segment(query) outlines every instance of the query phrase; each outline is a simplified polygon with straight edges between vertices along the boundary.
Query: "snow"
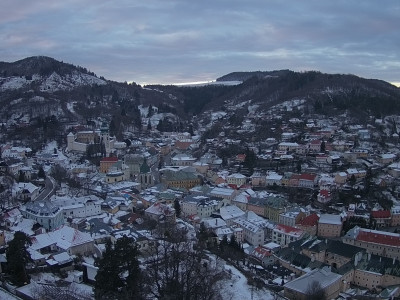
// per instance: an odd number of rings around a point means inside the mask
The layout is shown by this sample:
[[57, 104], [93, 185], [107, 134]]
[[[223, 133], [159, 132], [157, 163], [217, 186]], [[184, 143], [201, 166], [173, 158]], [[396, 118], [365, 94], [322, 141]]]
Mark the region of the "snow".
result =
[[211, 117], [212, 121], [219, 120], [217, 119], [222, 118], [227, 115], [227, 113], [222, 111], [219, 111], [211, 113]]
[[107, 83], [103, 80], [91, 75], [84, 74], [73, 70], [72, 74], [68, 74], [64, 76], [61, 76], [55, 72], [54, 72], [47, 78], [43, 81], [40, 87], [41, 91], [52, 92], [62, 90], [70, 90], [76, 88], [77, 86], [92, 85], [103, 85]]
[[252, 292], [252, 286], [247, 285], [247, 280], [245, 276], [238, 270], [232, 266], [226, 265], [224, 267], [227, 272], [232, 274], [231, 279], [225, 280], [220, 284], [220, 292], [223, 299], [238, 300], [248, 299], [261, 300], [265, 300], [274, 299], [274, 298], [270, 291], [265, 289], [261, 289], [259, 290], [254, 287]]

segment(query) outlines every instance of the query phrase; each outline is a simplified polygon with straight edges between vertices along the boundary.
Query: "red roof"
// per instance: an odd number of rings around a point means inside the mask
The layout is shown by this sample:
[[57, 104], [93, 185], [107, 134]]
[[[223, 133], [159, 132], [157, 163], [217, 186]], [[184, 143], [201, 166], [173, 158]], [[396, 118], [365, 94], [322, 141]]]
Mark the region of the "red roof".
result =
[[307, 180], [314, 181], [316, 177], [316, 175], [314, 174], [302, 173], [304, 174], [301, 174], [299, 179], [302, 180]]
[[240, 161], [244, 161], [246, 157], [246, 155], [244, 154], [238, 154], [236, 157], [236, 159]]
[[187, 150], [193, 142], [192, 141], [184, 142], [180, 141], [176, 141], [175, 144], [175, 148], [182, 150]]
[[272, 255], [271, 251], [260, 246], [259, 246], [255, 248], [254, 249], [251, 254], [253, 256], [261, 260], [264, 258]]
[[313, 140], [309, 143], [311, 144], [316, 145], [318, 145], [322, 143], [321, 140]]
[[386, 210], [381, 210], [379, 211], [373, 211], [371, 212], [371, 216], [374, 218], [390, 218], [391, 216], [390, 211]]
[[102, 158], [101, 162], [117, 162], [118, 160], [118, 158], [116, 157], [105, 157], [103, 158]]
[[290, 234], [299, 235], [303, 233], [303, 230], [293, 227], [282, 224], [278, 224], [275, 228], [275, 229], [285, 233], [288, 234]]
[[395, 246], [400, 247], [400, 236], [398, 235], [392, 235], [388, 234], [380, 233], [376, 231], [360, 231], [356, 239], [356, 240], [371, 243], [386, 245]]
[[316, 214], [311, 214], [299, 222], [298, 221], [298, 225], [305, 226], [316, 226], [318, 222], [319, 218], [320, 217]]
[[330, 191], [326, 190], [320, 190], [319, 194], [324, 197], [329, 197], [330, 195]]

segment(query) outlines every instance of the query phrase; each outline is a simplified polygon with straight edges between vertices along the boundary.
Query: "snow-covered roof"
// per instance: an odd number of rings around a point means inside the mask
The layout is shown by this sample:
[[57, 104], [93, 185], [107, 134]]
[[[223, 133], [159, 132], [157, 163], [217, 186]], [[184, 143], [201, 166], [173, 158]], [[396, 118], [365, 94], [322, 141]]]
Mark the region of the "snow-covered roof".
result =
[[327, 224], [331, 224], [340, 225], [342, 224], [342, 220], [340, 215], [324, 214], [323, 214], [320, 216], [319, 223]]
[[68, 226], [62, 226], [61, 228], [51, 232], [37, 235], [38, 236], [31, 237], [32, 244], [31, 247], [34, 250], [38, 250], [51, 245], [56, 245], [60, 248], [66, 250], [72, 247], [91, 242], [94, 242], [90, 234], [82, 232]]
[[224, 206], [220, 208], [220, 214], [222, 218], [222, 219], [227, 220], [233, 219], [245, 215], [245, 214], [246, 213], [236, 206], [228, 205], [229, 206]]

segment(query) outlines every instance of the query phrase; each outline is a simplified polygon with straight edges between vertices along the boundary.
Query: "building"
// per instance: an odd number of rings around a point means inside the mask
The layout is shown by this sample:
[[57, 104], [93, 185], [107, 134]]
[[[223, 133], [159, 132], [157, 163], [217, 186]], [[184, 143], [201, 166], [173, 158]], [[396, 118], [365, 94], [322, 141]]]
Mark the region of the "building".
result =
[[201, 219], [209, 217], [219, 208], [218, 205], [220, 201], [215, 200], [217, 199], [212, 199], [209, 197], [201, 195], [194, 196], [192, 195], [188, 195], [182, 200], [181, 205], [182, 214], [185, 216], [193, 216], [197, 215]]
[[102, 200], [101, 200], [95, 196], [91, 195], [92, 196], [85, 196], [77, 198], [72, 198], [68, 197], [53, 199], [53, 203], [58, 205], [62, 209], [62, 213], [65, 221], [69, 218], [85, 218], [101, 214], [102, 212], [101, 208]]
[[296, 223], [296, 227], [299, 228], [310, 235], [313, 236], [317, 235], [317, 231], [319, 218], [319, 216], [315, 213], [308, 216]]
[[166, 184], [168, 188], [181, 188], [189, 190], [190, 189], [197, 185], [201, 185], [201, 178], [195, 174], [190, 172], [186, 172], [181, 170], [177, 171], [167, 171], [163, 173], [161, 178], [161, 182]]
[[70, 255], [90, 255], [95, 253], [95, 246], [94, 241], [91, 237], [90, 234], [79, 231], [68, 226], [62, 226], [62, 227], [54, 231], [38, 235], [31, 237], [32, 245], [28, 248], [34, 251], [37, 251], [42, 254], [52, 252], [66, 251]]
[[100, 172], [103, 173], [107, 173], [113, 166], [115, 164], [118, 162], [118, 158], [116, 157], [105, 157], [101, 159], [100, 164]]
[[387, 227], [391, 225], [392, 221], [391, 222], [392, 217], [391, 216], [391, 212], [388, 210], [380, 210], [378, 211], [371, 211], [371, 217], [375, 223], [376, 224], [376, 228], [385, 227]]
[[256, 246], [260, 246], [264, 244], [265, 242], [264, 230], [258, 226], [250, 222], [243, 218], [237, 218], [233, 221], [236, 226], [237, 226], [243, 229], [243, 237], [245, 241], [246, 241], [250, 244]]
[[293, 209], [291, 210], [286, 212], [282, 212], [279, 216], [279, 223], [284, 225], [293, 227], [299, 222], [306, 217], [306, 214], [300, 209]]
[[398, 205], [394, 205], [391, 209], [391, 217], [392, 215], [391, 221], [391, 225], [389, 226], [399, 226], [400, 224], [400, 206]]
[[196, 158], [193, 157], [186, 154], [178, 154], [171, 158], [171, 164], [174, 166], [192, 166], [195, 161], [196, 161]]
[[264, 267], [266, 267], [275, 263], [276, 259], [272, 251], [261, 246], [259, 246], [252, 249], [254, 250], [250, 252], [249, 257], [251, 261]]
[[96, 130], [83, 131], [79, 131], [75, 134], [71, 132], [67, 135], [67, 151], [72, 152], [85, 153], [89, 145], [99, 145], [100, 150], [104, 144], [104, 149], [105, 155], [109, 156], [114, 149], [115, 138], [111, 137], [109, 134], [108, 124], [103, 123], [100, 129]]
[[382, 288], [393, 286], [400, 285], [400, 264], [399, 260], [373, 255], [367, 252], [357, 264], [356, 268], [354, 272], [353, 284], [362, 287], [372, 290]]
[[323, 237], [340, 237], [341, 235], [342, 228], [343, 224], [342, 222], [342, 218], [340, 215], [322, 214], [319, 219], [318, 224], [317, 235]]
[[59, 227], [64, 223], [64, 219], [62, 211], [59, 206], [55, 205], [48, 201], [44, 201], [40, 202], [28, 202], [25, 206], [21, 206], [20, 210], [23, 216], [26, 218], [34, 220], [46, 229], [49, 230], [53, 230]]
[[309, 294], [313, 287], [313, 285], [320, 286], [326, 299], [334, 299], [338, 296], [341, 291], [341, 283], [342, 275], [331, 272], [330, 267], [325, 267], [321, 269], [316, 269], [297, 278], [289, 282], [284, 285], [284, 296], [289, 299], [298, 300], [306, 300], [309, 298]]
[[238, 173], [234, 173], [226, 177], [226, 180], [228, 184], [233, 186], [240, 187], [246, 184], [247, 180], [247, 177], [243, 175]]
[[175, 223], [176, 220], [175, 209], [168, 205], [163, 203], [157, 202], [145, 210], [145, 216], [146, 216], [160, 223], [165, 223], [163, 222], [170, 223]]
[[304, 236], [304, 232], [300, 229], [293, 227], [280, 224], [279, 224], [273, 229], [272, 234], [272, 242], [273, 242], [282, 246], [283, 247], [287, 246], [289, 243], [300, 239]]
[[376, 255], [387, 257], [394, 259], [400, 260], [400, 234], [393, 233], [374, 230], [366, 229], [356, 226], [348, 231], [342, 238], [343, 242], [352, 245], [366, 249], [370, 253]]
[[279, 222], [279, 218], [280, 214], [286, 210], [289, 206], [289, 205], [288, 201], [284, 198], [277, 196], [270, 196], [266, 198], [265, 206], [265, 210], [264, 217], [274, 222]]

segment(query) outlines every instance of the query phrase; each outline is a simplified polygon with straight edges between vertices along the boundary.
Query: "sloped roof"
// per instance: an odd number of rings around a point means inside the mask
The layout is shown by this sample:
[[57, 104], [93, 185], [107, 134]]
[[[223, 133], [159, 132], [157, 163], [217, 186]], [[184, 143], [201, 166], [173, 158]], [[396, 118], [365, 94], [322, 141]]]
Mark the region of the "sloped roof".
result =
[[316, 214], [311, 214], [302, 220], [298, 222], [299, 225], [304, 226], [316, 226], [318, 224], [319, 216]]
[[381, 210], [377, 211], [371, 211], [371, 216], [374, 218], [390, 218], [391, 216], [391, 214], [389, 210]]
[[392, 246], [400, 247], [400, 235], [391, 233], [383, 232], [372, 230], [360, 229], [360, 230], [356, 238], [356, 240], [371, 243], [387, 245]]
[[336, 282], [341, 279], [342, 275], [337, 274], [330, 271], [329, 267], [326, 267], [322, 269], [316, 269], [297, 278], [285, 284], [285, 288], [297, 291], [301, 293], [306, 294], [308, 287], [311, 282], [315, 281], [319, 283], [322, 289], [328, 288], [328, 287]]
[[51, 245], [55, 244], [59, 247], [66, 250], [72, 247], [76, 246], [90, 242], [94, 242], [90, 234], [82, 232], [68, 226], [62, 226], [61, 228], [52, 232], [42, 234], [35, 236], [31, 238], [32, 244], [31, 248], [34, 250], [38, 250]]

